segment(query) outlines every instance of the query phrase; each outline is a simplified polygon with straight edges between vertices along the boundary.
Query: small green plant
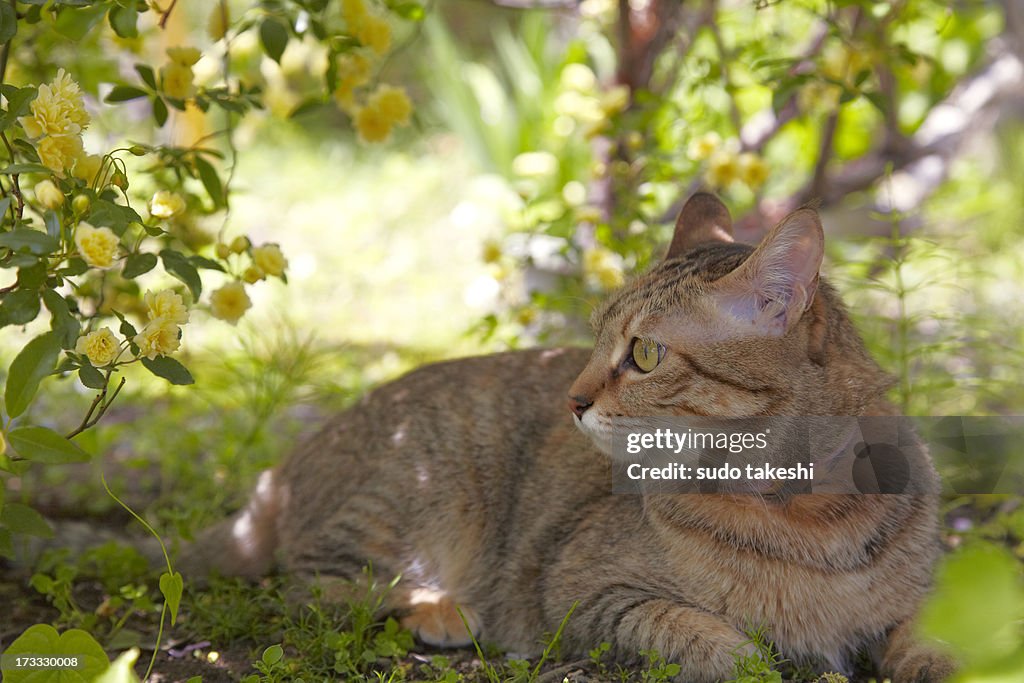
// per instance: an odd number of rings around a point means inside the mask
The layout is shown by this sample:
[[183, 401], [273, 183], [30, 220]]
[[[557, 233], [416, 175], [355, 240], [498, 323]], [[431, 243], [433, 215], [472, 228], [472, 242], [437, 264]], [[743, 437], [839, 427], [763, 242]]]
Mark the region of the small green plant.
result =
[[849, 683], [849, 679], [845, 675], [835, 672], [825, 672], [814, 683]]
[[266, 648], [259, 659], [252, 664], [259, 674], [251, 674], [242, 679], [244, 683], [280, 683], [286, 680], [290, 680], [298, 682], [303, 679], [291, 679], [289, 670], [284, 661], [284, 651], [279, 643]]
[[668, 663], [662, 655], [657, 651], [652, 649], [639, 651], [641, 655], [646, 658], [646, 666], [640, 673], [642, 683], [662, 683], [670, 680], [679, 675], [681, 671], [681, 666], [676, 663]]
[[782, 674], [775, 668], [783, 662], [774, 645], [769, 639], [765, 627], [761, 626], [756, 628], [748, 629], [747, 633], [749, 640], [743, 645], [752, 644], [755, 648], [755, 652], [748, 654], [738, 651], [734, 654], [734, 678], [727, 683], [783, 683]]
[[610, 650], [611, 646], [609, 642], [604, 641], [588, 652], [589, 659], [594, 667], [601, 676], [607, 675], [608, 670], [607, 666], [603, 660]]

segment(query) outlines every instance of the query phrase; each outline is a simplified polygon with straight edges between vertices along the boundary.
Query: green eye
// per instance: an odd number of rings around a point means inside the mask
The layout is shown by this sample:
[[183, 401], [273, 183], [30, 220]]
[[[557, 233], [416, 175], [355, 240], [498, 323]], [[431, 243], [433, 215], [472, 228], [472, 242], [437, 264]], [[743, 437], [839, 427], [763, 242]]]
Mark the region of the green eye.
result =
[[664, 356], [665, 347], [650, 339], [637, 338], [633, 340], [632, 355], [633, 360], [639, 370], [646, 373], [652, 371], [660, 362]]

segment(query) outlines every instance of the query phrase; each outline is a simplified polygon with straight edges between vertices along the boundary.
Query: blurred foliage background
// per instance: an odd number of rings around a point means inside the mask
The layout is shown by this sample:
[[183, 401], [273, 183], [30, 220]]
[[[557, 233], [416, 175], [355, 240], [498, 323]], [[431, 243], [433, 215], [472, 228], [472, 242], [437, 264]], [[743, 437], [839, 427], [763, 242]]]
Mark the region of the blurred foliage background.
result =
[[[370, 145], [347, 110], [344, 69], [351, 47], [318, 37], [311, 3], [276, 0], [226, 2], [232, 30], [217, 41], [213, 4], [180, 1], [161, 28], [162, 7], [140, 16], [137, 35], [125, 37], [102, 24], [74, 39], [42, 21], [12, 41], [5, 81], [21, 87], [50, 80], [61, 66], [82, 85], [93, 122], [85, 135], [87, 148], [204, 144], [225, 154], [217, 170], [230, 180], [229, 210], [210, 205], [199, 180], [186, 178], [179, 187], [190, 207], [170, 227], [177, 241], [213, 258], [217, 243], [244, 234], [255, 243], [278, 242], [289, 261], [288, 282], [262, 281], [249, 288], [254, 306], [235, 328], [196, 310], [178, 354], [193, 371], [198, 385], [184, 390], [126, 368], [132, 380], [103, 423], [75, 440], [95, 457], [91, 463], [3, 475], [8, 499], [30, 503], [52, 518], [93, 518], [119, 527], [129, 521], [99, 486], [99, 473], [162, 530], [186, 536], [240, 504], [259, 470], [277, 461], [317, 420], [352, 401], [368, 388], [424, 361], [540, 344], [588, 343], [588, 312], [611, 290], [661, 256], [681, 202], [698, 187], [715, 190], [733, 210], [738, 238], [753, 243], [790, 209], [817, 200], [824, 218], [828, 255], [825, 273], [839, 286], [873, 353], [900, 380], [892, 397], [911, 415], [1012, 415], [1024, 413], [1024, 185], [1024, 7], [1015, 0], [617, 0], [447, 0], [426, 5], [388, 1], [395, 44], [372, 78], [405, 86], [413, 104], [411, 124]], [[970, 665], [963, 680], [1021, 680], [1024, 519], [1019, 497], [972, 496], [946, 501], [947, 545], [965, 549], [944, 569], [927, 627], [956, 647]], [[203, 54], [193, 68], [197, 87], [215, 90], [226, 72], [234, 84], [259, 93], [266, 107], [242, 112], [172, 108], [159, 128], [150, 98], [105, 104], [114, 85], [138, 84], [134, 62], [159, 63], [166, 48], [194, 44]], [[92, 394], [69, 377], [49, 379], [26, 418], [64, 432], [79, 422]], [[2, 368], [46, 322], [4, 328], [0, 341]], [[260, 25], [268, 15], [287, 24], [285, 48], [273, 59]], [[175, 283], [156, 273], [135, 280], [107, 281], [114, 295]], [[159, 188], [142, 175], [129, 191], [143, 200]], [[153, 158], [126, 158], [130, 176]], [[88, 11], [89, 2], [75, 3], [63, 11]], [[976, 634], [1001, 633], [995, 645]], [[42, 3], [16, 2], [19, 12]]]

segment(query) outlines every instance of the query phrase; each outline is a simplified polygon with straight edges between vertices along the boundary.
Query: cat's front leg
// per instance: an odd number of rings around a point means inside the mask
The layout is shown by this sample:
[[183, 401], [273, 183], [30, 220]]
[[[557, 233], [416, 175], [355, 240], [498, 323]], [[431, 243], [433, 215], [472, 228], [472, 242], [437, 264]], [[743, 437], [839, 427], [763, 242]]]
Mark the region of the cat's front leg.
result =
[[718, 616], [703, 610], [664, 599], [654, 598], [646, 599], [623, 596], [622, 600], [610, 605], [605, 598], [606, 608], [591, 614], [592, 620], [584, 618], [579, 622], [592, 621], [589, 625], [580, 623], [591, 638], [598, 633], [612, 644], [615, 657], [621, 661], [636, 661], [640, 651], [655, 650], [669, 663], [677, 663], [682, 669], [676, 680], [688, 683], [715, 683], [733, 678], [737, 657], [755, 652], [748, 637]]
[[915, 637], [912, 621], [908, 620], [892, 629], [885, 645], [881, 663], [881, 673], [885, 676], [891, 678], [894, 683], [941, 683], [951, 677], [955, 670], [955, 663], [951, 658], [934, 647]]

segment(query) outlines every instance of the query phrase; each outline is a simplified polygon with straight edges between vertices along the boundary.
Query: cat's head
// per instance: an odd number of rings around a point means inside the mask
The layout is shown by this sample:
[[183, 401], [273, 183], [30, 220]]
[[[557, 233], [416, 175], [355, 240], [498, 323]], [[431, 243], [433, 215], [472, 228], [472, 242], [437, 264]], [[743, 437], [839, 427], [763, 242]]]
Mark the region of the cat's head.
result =
[[818, 277], [824, 250], [823, 226], [815, 209], [799, 208], [773, 228], [756, 248], [732, 240], [732, 222], [727, 208], [713, 195], [698, 192], [683, 207], [665, 260], [612, 295], [591, 317], [596, 339], [591, 360], [569, 390], [569, 405], [579, 426], [602, 448], [609, 451], [613, 418], [675, 415], [703, 415], [731, 417], [774, 415], [857, 415], [876, 410], [890, 381], [866, 352], [834, 290]]

